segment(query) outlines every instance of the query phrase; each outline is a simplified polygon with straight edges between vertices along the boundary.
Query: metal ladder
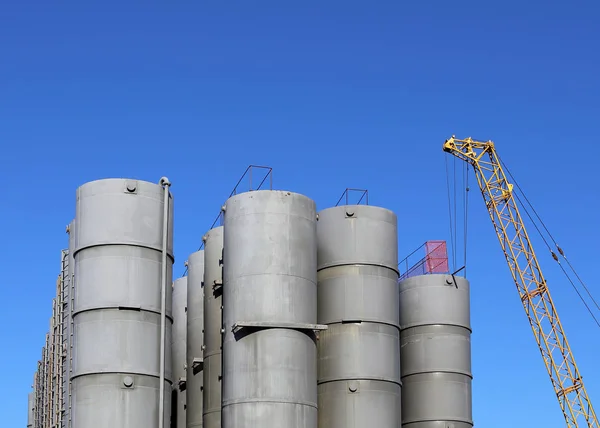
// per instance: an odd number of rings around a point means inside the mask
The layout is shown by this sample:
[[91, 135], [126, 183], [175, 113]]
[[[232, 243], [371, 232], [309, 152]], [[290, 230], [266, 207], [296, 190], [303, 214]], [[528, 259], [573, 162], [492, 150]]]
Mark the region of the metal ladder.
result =
[[72, 297], [71, 288], [71, 279], [69, 273], [69, 250], [62, 250], [61, 255], [61, 271], [60, 278], [61, 322], [60, 331], [61, 343], [61, 393], [58, 399], [60, 403], [59, 412], [59, 423], [58, 428], [66, 428], [70, 427], [70, 397], [71, 393], [70, 388], [71, 360], [71, 337], [72, 333], [71, 320]]

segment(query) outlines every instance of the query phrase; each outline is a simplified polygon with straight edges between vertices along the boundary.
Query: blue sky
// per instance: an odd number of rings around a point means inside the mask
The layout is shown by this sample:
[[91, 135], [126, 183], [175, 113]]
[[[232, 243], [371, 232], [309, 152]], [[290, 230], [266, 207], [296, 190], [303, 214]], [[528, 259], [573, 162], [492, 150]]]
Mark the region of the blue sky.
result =
[[[25, 426], [26, 397], [48, 324], [61, 250], [67, 243], [65, 228], [74, 215], [75, 189], [86, 181], [107, 177], [130, 177], [155, 181], [165, 174], [173, 181], [177, 275], [189, 253], [194, 251], [240, 174], [251, 162], [273, 166], [275, 187], [296, 191], [314, 198], [320, 209], [333, 205], [345, 187], [369, 188], [371, 204], [388, 207], [398, 213], [400, 254], [406, 254], [427, 239], [449, 239], [443, 141], [452, 134], [495, 140], [499, 152], [597, 296], [598, 192], [596, 181], [599, 125], [600, 6], [595, 2], [451, 2], [349, 1], [305, 2], [271, 1], [241, 2], [47, 2], [7, 1], [0, 10], [0, 168], [4, 178], [0, 224], [4, 225], [0, 258], [4, 296], [1, 365], [6, 386], [0, 390], [0, 411], [7, 427]], [[473, 191], [470, 210], [469, 275], [472, 285], [474, 420], [480, 427], [559, 428], [565, 425], [517, 295], [480, 197]], [[597, 329], [542, 247], [537, 245], [553, 295], [592, 399], [600, 410], [600, 376], [594, 356], [600, 354]]]

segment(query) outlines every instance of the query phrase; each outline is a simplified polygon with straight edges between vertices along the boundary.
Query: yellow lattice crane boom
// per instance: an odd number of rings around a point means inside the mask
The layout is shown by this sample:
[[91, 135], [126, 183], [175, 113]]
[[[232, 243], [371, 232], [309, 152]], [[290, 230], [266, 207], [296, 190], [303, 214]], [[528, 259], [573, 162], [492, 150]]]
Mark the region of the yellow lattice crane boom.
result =
[[600, 428], [597, 418], [590, 401], [542, 272], [513, 193], [513, 184], [508, 181], [507, 176], [492, 141], [482, 142], [471, 139], [456, 139], [454, 136], [444, 142], [443, 150], [470, 164], [474, 169], [484, 200], [531, 326], [568, 427], [587, 427]]

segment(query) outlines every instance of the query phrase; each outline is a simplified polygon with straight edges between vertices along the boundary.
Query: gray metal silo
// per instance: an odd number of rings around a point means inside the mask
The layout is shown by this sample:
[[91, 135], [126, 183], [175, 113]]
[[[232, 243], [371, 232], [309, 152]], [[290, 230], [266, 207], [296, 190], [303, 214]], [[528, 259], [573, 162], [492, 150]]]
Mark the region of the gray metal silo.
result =
[[401, 398], [398, 283], [397, 216], [392, 212], [383, 208], [361, 205], [350, 205], [331, 208], [319, 212], [317, 227], [318, 257], [318, 322], [329, 326], [319, 337], [318, 384], [319, 428], [373, 427], [382, 428], [397, 428], [401, 422]]
[[173, 393], [175, 396], [176, 407], [172, 409], [171, 419], [173, 428], [186, 428], [186, 392], [185, 388], [186, 374], [186, 363], [187, 347], [186, 343], [187, 331], [187, 277], [182, 277], [177, 279], [173, 282], [172, 305], [173, 322], [172, 345], [172, 369], [174, 381], [173, 386]]
[[314, 330], [320, 328], [316, 323], [316, 220], [315, 203], [304, 195], [283, 191], [254, 191], [233, 196], [226, 202], [224, 217], [223, 318], [224, 322], [222, 412], [222, 427], [227, 428], [251, 427], [274, 428], [288, 427], [301, 428], [317, 428], [316, 348]]
[[123, 179], [108, 179], [85, 183], [77, 191], [74, 258], [76, 277], [73, 316], [72, 425], [78, 428], [160, 428], [168, 426], [170, 417], [171, 365], [171, 287], [166, 285], [171, 283], [173, 256], [172, 246], [173, 210], [172, 200], [168, 191], [168, 181], [161, 180], [161, 185], [142, 181]]
[[35, 402], [34, 393], [32, 392], [28, 394], [28, 406], [27, 427], [29, 428], [33, 428], [34, 424], [34, 412]]
[[224, 228], [221, 226], [211, 229], [204, 237], [204, 339], [203, 400], [203, 428], [221, 428], [222, 345], [222, 301], [223, 283], [222, 279], [223, 263], [223, 234]]
[[470, 428], [473, 424], [472, 418], [470, 324], [470, 308], [469, 283], [465, 278], [449, 275], [432, 274], [412, 277], [400, 282], [400, 307], [403, 397], [402, 407], [403, 427], [412, 428]]
[[203, 353], [204, 331], [204, 283], [204, 250], [191, 253], [188, 259], [187, 308], [187, 358], [186, 381], [186, 408], [187, 428], [202, 427], [203, 399]]

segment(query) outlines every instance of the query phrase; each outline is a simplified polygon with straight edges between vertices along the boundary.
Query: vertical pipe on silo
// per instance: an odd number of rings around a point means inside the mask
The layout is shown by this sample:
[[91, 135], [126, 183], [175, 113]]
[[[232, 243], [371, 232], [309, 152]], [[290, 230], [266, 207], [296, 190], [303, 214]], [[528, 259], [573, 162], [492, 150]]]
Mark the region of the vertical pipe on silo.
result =
[[402, 407], [403, 417], [402, 426], [408, 428], [436, 428], [440, 427], [469, 428], [473, 426], [472, 413], [471, 382], [472, 382], [470, 337], [471, 333], [469, 283], [465, 278], [452, 275], [431, 274], [412, 277], [400, 282], [400, 315], [401, 329], [403, 397]]
[[187, 358], [186, 381], [186, 415], [188, 428], [202, 427], [203, 399], [203, 353], [204, 331], [204, 309], [203, 305], [204, 295], [204, 250], [191, 253], [188, 259], [187, 309]]
[[282, 191], [255, 191], [236, 195], [226, 201], [224, 216], [223, 314], [224, 331], [223, 354], [222, 428], [256, 427], [267, 428], [295, 427], [300, 428], [317, 428], [316, 347], [314, 330], [324, 327], [316, 325], [316, 218], [315, 203], [303, 195]]
[[169, 207], [169, 202], [170, 194], [169, 189], [171, 184], [167, 177], [162, 177], [158, 183], [163, 189], [163, 213], [162, 236], [162, 250], [161, 273], [161, 315], [160, 338], [159, 373], [159, 402], [158, 427], [163, 428], [165, 424], [165, 389], [166, 351], [166, 339], [167, 283], [171, 283], [171, 278], [168, 278], [167, 260], [169, 248], [168, 241]]
[[203, 428], [221, 428], [221, 414], [222, 344], [222, 303], [223, 283], [222, 279], [223, 263], [223, 239], [224, 227], [220, 226], [210, 230], [204, 237], [204, 355], [203, 383], [204, 387], [203, 396]]
[[329, 326], [328, 330], [320, 334], [319, 341], [318, 389], [319, 397], [319, 428], [373, 427], [384, 428], [396, 428], [401, 424], [400, 333], [398, 308], [397, 233], [397, 216], [389, 210], [373, 206], [350, 205], [331, 208], [319, 212], [317, 226], [318, 258], [318, 322]]
[[[72, 426], [80, 428], [154, 428], [158, 426], [161, 368], [161, 286], [165, 267], [169, 282], [172, 275], [172, 214], [173, 204], [169, 203], [168, 224], [168, 257], [163, 264], [163, 248], [164, 190], [160, 185], [143, 181], [122, 179], [105, 179], [84, 184], [77, 191], [75, 249], [76, 292], [73, 307], [72, 421]], [[171, 338], [171, 290], [169, 286], [166, 297], [166, 315], [168, 322], [164, 331], [168, 345], [164, 389], [171, 386], [170, 342]], [[167, 409], [163, 423], [167, 424], [171, 401], [165, 397], [163, 408]]]
[[172, 305], [173, 323], [172, 346], [172, 369], [174, 381], [173, 386], [173, 392], [177, 398], [173, 401], [176, 403], [176, 408], [172, 410], [172, 428], [186, 428], [186, 392], [185, 388], [186, 376], [186, 365], [187, 345], [186, 343], [187, 331], [187, 277], [181, 277], [173, 282]]

